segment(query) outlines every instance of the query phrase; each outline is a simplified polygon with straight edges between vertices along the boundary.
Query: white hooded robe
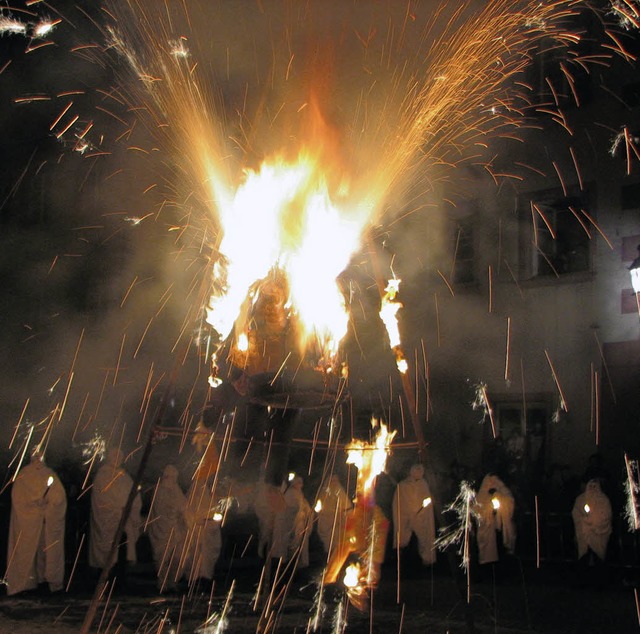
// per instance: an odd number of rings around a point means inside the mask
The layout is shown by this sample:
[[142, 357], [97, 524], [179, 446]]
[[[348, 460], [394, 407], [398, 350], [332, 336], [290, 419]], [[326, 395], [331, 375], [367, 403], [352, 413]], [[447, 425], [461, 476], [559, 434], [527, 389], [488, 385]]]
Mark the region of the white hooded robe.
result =
[[572, 511], [572, 517], [574, 522], [576, 543], [578, 551], [578, 559], [582, 558], [590, 549], [603, 561], [606, 556], [607, 546], [612, 530], [612, 511], [609, 499], [601, 490], [600, 483], [596, 480], [590, 480], [587, 484], [584, 493], [577, 496]]
[[[516, 530], [513, 518], [515, 503], [512, 493], [502, 480], [493, 474], [487, 474], [483, 480], [477, 495], [474, 511], [478, 520], [477, 529], [477, 539], [479, 560], [480, 564], [490, 563], [499, 561], [497, 537], [498, 530], [502, 533], [502, 541], [507, 552], [513, 553], [515, 546]], [[494, 508], [492, 500], [497, 500], [498, 508]]]
[[185, 549], [182, 570], [190, 583], [200, 578], [210, 580], [214, 577], [215, 566], [221, 551], [221, 524], [220, 519], [213, 519], [216, 512], [216, 500], [207, 481], [197, 479], [193, 481], [187, 496], [187, 503], [185, 514], [187, 521], [187, 534], [185, 540]]
[[187, 527], [185, 515], [187, 500], [178, 482], [178, 471], [174, 465], [166, 465], [156, 491], [149, 517], [147, 530], [152, 548], [154, 562], [158, 578], [159, 589], [174, 587], [180, 576], [180, 565], [183, 547], [187, 533]]
[[425, 565], [431, 565], [436, 561], [435, 538], [435, 523], [432, 498], [429, 486], [424, 477], [424, 468], [420, 465], [411, 466], [410, 475], [398, 484], [393, 499], [394, 547], [404, 548], [409, 544], [412, 533], [416, 534], [420, 557]]
[[[133, 485], [133, 481], [122, 465], [123, 455], [119, 449], [109, 450], [103, 463], [98, 470], [94, 479], [91, 495], [90, 537], [89, 550], [89, 565], [96, 568], [104, 568], [129, 495]], [[124, 528], [124, 537], [126, 541], [127, 561], [136, 562], [136, 543], [139, 536], [141, 523], [141, 496], [136, 493], [130, 513]], [[112, 565], [117, 561], [117, 554]]]
[[296, 476], [284, 494], [285, 509], [275, 515], [272, 551], [272, 557], [290, 559], [299, 554], [298, 563], [298, 568], [303, 568], [309, 566], [309, 538], [311, 514], [311, 508], [302, 491], [302, 478]]
[[321, 506], [317, 516], [317, 531], [326, 553], [330, 555], [344, 538], [346, 519], [346, 513], [352, 506], [348, 496], [337, 476], [332, 475], [326, 488], [322, 490], [319, 500]]
[[[11, 496], [12, 500], [7, 559], [8, 563], [6, 577], [8, 595], [36, 588], [39, 583], [48, 582], [51, 591], [55, 592], [63, 589], [65, 566], [64, 551], [65, 521], [67, 502], [65, 490], [57, 475], [38, 458], [34, 457], [30, 464], [21, 469], [12, 486]], [[53, 479], [48, 486], [49, 478]]]

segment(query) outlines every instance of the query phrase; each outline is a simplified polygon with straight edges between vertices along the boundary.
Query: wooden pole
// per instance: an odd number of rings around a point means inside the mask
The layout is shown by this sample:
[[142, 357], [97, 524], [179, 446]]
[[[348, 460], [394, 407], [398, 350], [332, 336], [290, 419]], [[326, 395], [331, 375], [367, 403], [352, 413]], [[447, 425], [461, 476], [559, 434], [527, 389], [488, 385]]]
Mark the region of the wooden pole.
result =
[[95, 588], [94, 593], [82, 626], [81, 634], [89, 634], [96, 615], [100, 599], [108, 582], [109, 573], [114, 564], [126, 523], [129, 517], [143, 475], [152, 450], [154, 438], [158, 427], [164, 415], [169, 398], [170, 392], [175, 382], [177, 371], [177, 365], [172, 376], [166, 387], [156, 415], [152, 423], [142, 457], [135, 475], [129, 495], [122, 512], [121, 518], [113, 539], [109, 553]]

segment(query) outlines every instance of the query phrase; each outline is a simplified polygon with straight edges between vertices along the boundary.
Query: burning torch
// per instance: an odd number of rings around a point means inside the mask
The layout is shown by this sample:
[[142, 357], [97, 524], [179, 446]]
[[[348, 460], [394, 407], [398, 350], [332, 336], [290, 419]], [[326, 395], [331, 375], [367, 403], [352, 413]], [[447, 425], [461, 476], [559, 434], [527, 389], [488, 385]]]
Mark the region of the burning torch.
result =
[[496, 494], [496, 489], [490, 489], [489, 492], [491, 496], [492, 496], [490, 500], [493, 510], [494, 514], [496, 514], [500, 508], [500, 501]]
[[51, 487], [54, 482], [54, 478], [53, 476], [49, 476], [47, 480], [47, 485], [44, 493], [42, 497], [42, 501], [45, 501]]

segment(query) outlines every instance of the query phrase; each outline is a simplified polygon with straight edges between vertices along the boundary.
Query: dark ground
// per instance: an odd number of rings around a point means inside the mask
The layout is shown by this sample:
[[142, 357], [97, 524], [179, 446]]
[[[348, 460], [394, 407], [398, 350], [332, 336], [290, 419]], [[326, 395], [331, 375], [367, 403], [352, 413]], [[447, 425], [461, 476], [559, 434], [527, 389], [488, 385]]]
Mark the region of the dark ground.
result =
[[[497, 632], [562, 633], [620, 633], [640, 631], [634, 586], [637, 571], [616, 567], [589, 569], [573, 564], [542, 564], [539, 569], [514, 557], [498, 567], [474, 572], [471, 579], [469, 604], [465, 600], [466, 578], [460, 592], [444, 554], [433, 569], [424, 568], [412, 571], [401, 582], [399, 592], [396, 581], [396, 564], [392, 561], [384, 566], [382, 581], [374, 593], [372, 605], [362, 613], [349, 606], [346, 615], [347, 629], [334, 630], [333, 622], [341, 594], [333, 590], [327, 591], [326, 607], [317, 631], [435, 633]], [[130, 633], [213, 632], [246, 633], [257, 631], [261, 607], [254, 611], [255, 592], [260, 572], [258, 561], [238, 560], [230, 567], [220, 566], [212, 595], [199, 591], [191, 595], [158, 596], [149, 565], [141, 564], [129, 571], [126, 591], [115, 591], [108, 601], [100, 604], [92, 631]], [[93, 585], [79, 578], [69, 592], [54, 596], [28, 594], [0, 599], [0, 633], [52, 632], [68, 633], [80, 630], [92, 596]], [[310, 632], [317, 584], [301, 578], [292, 583], [283, 602], [274, 597], [276, 626], [268, 631], [287, 632]], [[208, 616], [222, 612], [234, 579], [234, 591], [229, 602], [227, 629], [203, 628]]]

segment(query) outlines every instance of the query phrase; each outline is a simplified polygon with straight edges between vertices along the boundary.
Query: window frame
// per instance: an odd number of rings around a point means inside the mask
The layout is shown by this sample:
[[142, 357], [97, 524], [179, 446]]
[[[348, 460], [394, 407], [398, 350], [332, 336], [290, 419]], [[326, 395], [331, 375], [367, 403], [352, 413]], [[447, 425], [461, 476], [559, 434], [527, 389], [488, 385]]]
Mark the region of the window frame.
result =
[[[536, 190], [519, 196], [518, 207], [520, 214], [520, 280], [545, 281], [549, 280], [568, 281], [577, 276], [591, 275], [594, 270], [596, 241], [592, 239], [598, 231], [594, 224], [597, 220], [594, 208], [595, 194], [592, 186], [581, 188], [576, 186], [563, 189], [559, 187]], [[580, 257], [586, 260], [583, 266], [578, 265]], [[565, 247], [560, 248], [564, 241]]]

